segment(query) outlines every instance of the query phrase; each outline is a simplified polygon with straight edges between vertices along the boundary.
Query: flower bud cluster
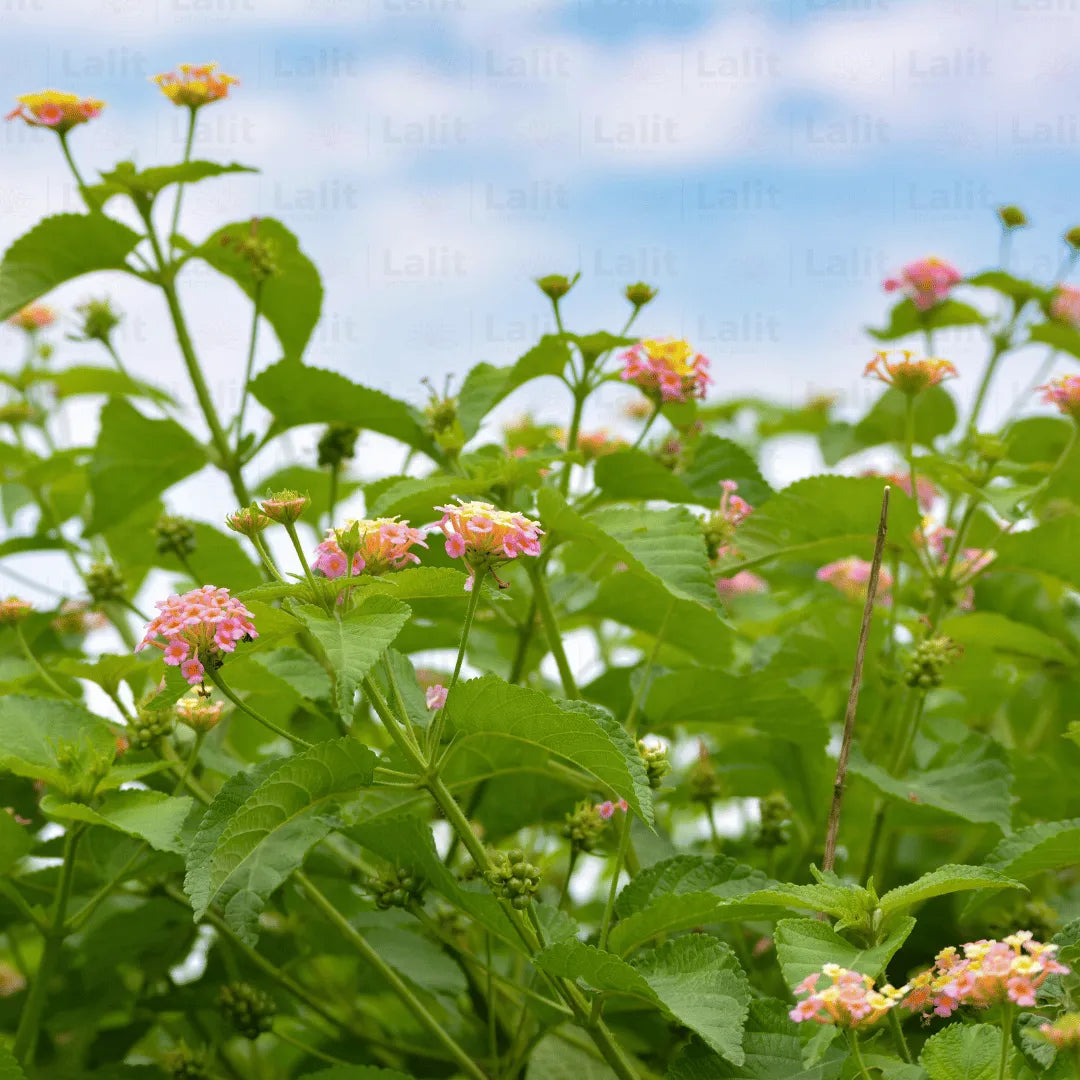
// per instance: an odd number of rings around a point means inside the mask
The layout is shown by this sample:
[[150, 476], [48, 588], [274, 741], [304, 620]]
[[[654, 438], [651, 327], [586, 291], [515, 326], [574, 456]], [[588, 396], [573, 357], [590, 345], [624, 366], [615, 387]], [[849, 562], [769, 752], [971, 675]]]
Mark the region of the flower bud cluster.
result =
[[696, 760], [689, 770], [687, 776], [689, 796], [692, 801], [710, 804], [721, 794], [720, 780], [708, 749], [704, 743], [699, 741], [698, 755]]
[[912, 652], [904, 674], [904, 682], [909, 687], [927, 690], [939, 687], [942, 682], [942, 671], [945, 666], [957, 659], [962, 651], [953, 640], [946, 636], [940, 635], [921, 641]]
[[271, 997], [265, 992], [245, 982], [235, 982], [221, 987], [217, 999], [218, 1007], [224, 1019], [244, 1037], [254, 1041], [261, 1034], [271, 1030], [274, 1016], [277, 1011], [277, 1006]]
[[139, 707], [126, 727], [124, 732], [131, 747], [138, 750], [150, 748], [158, 739], [169, 734], [174, 729], [175, 713], [168, 709], [153, 710]]
[[197, 545], [192, 521], [177, 515], [162, 514], [154, 525], [153, 530], [158, 554], [174, 554], [182, 560], [194, 552]]
[[97, 604], [120, 600], [124, 598], [126, 583], [119, 570], [111, 564], [98, 562], [92, 565], [86, 573], [85, 582], [91, 599]]
[[501, 899], [508, 900], [516, 909], [526, 909], [539, 888], [541, 876], [539, 868], [526, 861], [525, 853], [519, 849], [513, 849], [507, 852], [490, 852], [492, 867], [485, 875], [486, 880], [495, 895]]
[[331, 422], [327, 427], [317, 443], [317, 462], [320, 467], [338, 467], [345, 461], [354, 458], [356, 444], [359, 434], [359, 428], [352, 425]]
[[0, 600], [0, 625], [14, 624], [22, 621], [31, 614], [33, 607], [30, 602], [15, 596], [9, 596], [8, 598]]
[[419, 901], [424, 891], [424, 881], [407, 870], [394, 869], [388, 871], [371, 881], [369, 887], [374, 896], [376, 906], [383, 911], [394, 907], [406, 908], [412, 901]]
[[573, 812], [566, 814], [562, 832], [563, 837], [569, 840], [573, 852], [586, 853], [593, 851], [606, 827], [606, 823], [597, 806], [590, 801], [584, 800], [576, 804]]
[[756, 840], [756, 846], [767, 850], [777, 848], [787, 844], [789, 837], [789, 830], [794, 814], [791, 804], [782, 792], [774, 792], [759, 800], [760, 823]]
[[642, 739], [637, 741], [637, 749], [645, 766], [647, 778], [651, 789], [656, 791], [661, 787], [663, 780], [671, 771], [671, 765], [668, 755], [668, 747], [662, 743]]

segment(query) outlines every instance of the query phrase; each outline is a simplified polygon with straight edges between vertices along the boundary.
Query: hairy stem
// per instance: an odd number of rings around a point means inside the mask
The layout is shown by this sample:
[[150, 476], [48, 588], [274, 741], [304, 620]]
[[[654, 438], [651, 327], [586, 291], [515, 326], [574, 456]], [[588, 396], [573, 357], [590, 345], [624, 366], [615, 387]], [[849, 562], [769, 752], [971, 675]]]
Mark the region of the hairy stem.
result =
[[304, 749], [309, 749], [314, 745], [296, 735], [290, 733], [251, 708], [241, 699], [224, 683], [219, 672], [207, 667], [206, 674], [219, 690], [233, 705], [257, 721], [269, 730]]

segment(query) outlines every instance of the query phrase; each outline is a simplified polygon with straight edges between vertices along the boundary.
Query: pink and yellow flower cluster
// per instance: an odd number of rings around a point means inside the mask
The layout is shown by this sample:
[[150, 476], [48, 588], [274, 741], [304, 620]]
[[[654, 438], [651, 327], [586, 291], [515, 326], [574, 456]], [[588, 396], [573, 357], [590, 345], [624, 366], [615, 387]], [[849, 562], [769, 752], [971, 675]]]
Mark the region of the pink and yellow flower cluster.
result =
[[952, 289], [963, 280], [962, 275], [951, 263], [934, 256], [930, 256], [912, 262], [904, 266], [895, 277], [887, 279], [882, 283], [886, 292], [900, 291], [910, 298], [918, 311], [926, 311], [947, 298]]
[[100, 115], [105, 103], [97, 99], [80, 97], [74, 94], [51, 90], [21, 95], [16, 98], [18, 105], [6, 116], [8, 120], [20, 118], [29, 126], [50, 128], [62, 136], [74, 127]]
[[946, 1018], [962, 1005], [984, 1008], [1006, 1002], [1023, 1007], [1033, 1007], [1036, 1003], [1036, 992], [1050, 974], [1069, 974], [1070, 969], [1056, 960], [1057, 945], [1038, 943], [1029, 931], [1020, 931], [1001, 940], [985, 939], [965, 944], [959, 950], [951, 946], [938, 953], [933, 967], [912, 979], [903, 1005], [913, 1011], [930, 1012]]
[[1056, 406], [1061, 413], [1074, 419], [1080, 421], [1080, 375], [1065, 375], [1051, 380], [1038, 388], [1043, 393], [1043, 403]]
[[666, 402], [680, 402], [704, 397], [711, 379], [708, 374], [709, 361], [702, 355], [696, 353], [686, 340], [679, 339], [646, 339], [622, 354], [624, 365], [620, 378], [634, 384], [647, 394]]
[[180, 64], [177, 71], [156, 75], [153, 80], [167, 97], [176, 105], [196, 108], [226, 98], [231, 86], [240, 82], [236, 77], [218, 71], [216, 63], [199, 64]]
[[29, 333], [33, 333], [51, 326], [56, 320], [56, 312], [50, 307], [42, 303], [31, 303], [7, 319], [8, 324]]
[[506, 587], [494, 574], [495, 567], [520, 555], [537, 556], [541, 553], [540, 539], [544, 531], [538, 523], [519, 513], [499, 510], [487, 502], [472, 501], [435, 507], [444, 514], [437, 526], [446, 536], [446, 552], [452, 558], [463, 558], [470, 571], [465, 589], [471, 592], [477, 572], [491, 572], [500, 587]]
[[905, 394], [914, 395], [940, 383], [944, 378], [956, 376], [956, 370], [952, 363], [944, 359], [932, 358], [915, 359], [915, 354], [909, 350], [886, 350], [878, 352], [864, 370], [864, 375], [872, 375]]
[[870, 1027], [903, 1001], [908, 986], [895, 988], [887, 984], [876, 990], [873, 978], [834, 964], [825, 964], [821, 971], [808, 976], [793, 989], [796, 995], [805, 995], [789, 1013], [791, 1019], [797, 1022], [812, 1021], [822, 1024], [831, 1024], [844, 1029]]
[[231, 596], [228, 589], [206, 585], [181, 595], [174, 594], [155, 604], [160, 613], [149, 623], [145, 634], [136, 651], [151, 645], [163, 650], [165, 664], [179, 667], [185, 679], [192, 685], [201, 685], [205, 672], [205, 662], [219, 659], [222, 653], [232, 653], [240, 640], [258, 638], [252, 614], [240, 600]]
[[[872, 567], [871, 563], [857, 557], [848, 557], [822, 566], [815, 574], [818, 580], [831, 585], [851, 600], [863, 600], [866, 594]], [[886, 603], [890, 600], [890, 592], [894, 583], [892, 575], [886, 567], [880, 567], [879, 571], [877, 600]]]
[[396, 518], [352, 519], [344, 527], [328, 529], [325, 540], [317, 546], [313, 567], [331, 580], [344, 576], [351, 569], [342, 545], [353, 550], [351, 572], [353, 576], [363, 573], [379, 575], [391, 570], [397, 570], [420, 563], [418, 555], [410, 550], [414, 546], [427, 547], [422, 530], [412, 527]]

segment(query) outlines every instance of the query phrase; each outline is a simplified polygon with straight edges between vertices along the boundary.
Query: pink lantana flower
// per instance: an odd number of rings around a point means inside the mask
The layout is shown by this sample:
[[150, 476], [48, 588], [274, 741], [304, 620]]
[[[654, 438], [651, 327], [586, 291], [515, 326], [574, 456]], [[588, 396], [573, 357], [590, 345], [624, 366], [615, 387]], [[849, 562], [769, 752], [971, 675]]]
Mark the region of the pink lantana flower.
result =
[[425, 691], [425, 699], [426, 707], [432, 711], [440, 711], [445, 705], [448, 694], [448, 689], [439, 683], [428, 687]]
[[[916, 478], [917, 496], [917, 502], [921, 510], [925, 512], [930, 510], [939, 494], [937, 487], [927, 477], [919, 476]], [[880, 477], [890, 484], [905, 492], [908, 496], [912, 496], [910, 474], [902, 472], [883, 473], [873, 469], [864, 470], [860, 475]]]
[[175, 594], [155, 604], [160, 613], [148, 624], [146, 632], [136, 651], [151, 645], [162, 650], [166, 664], [179, 667], [184, 678], [192, 685], [200, 685], [204, 677], [206, 663], [219, 663], [224, 654], [234, 652], [237, 642], [258, 637], [252, 614], [240, 600], [231, 596], [228, 589], [207, 585], [179, 596]]
[[794, 995], [804, 997], [788, 1014], [796, 1022], [811, 1021], [822, 1024], [831, 1024], [844, 1029], [870, 1027], [901, 1002], [910, 987], [895, 988], [887, 984], [876, 990], [872, 977], [832, 964], [825, 964], [821, 971], [811, 974], [794, 988]]
[[317, 546], [313, 567], [328, 578], [335, 579], [346, 575], [350, 569], [344, 548], [353, 551], [351, 571], [352, 577], [364, 573], [378, 575], [420, 563], [418, 555], [410, 550], [414, 546], [428, 548], [423, 531], [395, 518], [350, 520], [345, 526], [328, 530], [325, 540]]
[[[831, 585], [851, 600], [864, 601], [870, 577], [872, 563], [856, 557], [849, 557], [820, 567], [816, 574], [818, 580]], [[884, 567], [879, 567], [877, 602], [888, 603], [893, 582], [892, 574]]]
[[914, 395], [938, 384], [946, 378], [956, 376], [957, 372], [953, 364], [947, 360], [936, 358], [915, 359], [912, 350], [884, 350], [878, 352], [864, 370], [864, 375], [875, 377], [905, 394]]
[[628, 802], [624, 799], [620, 799], [616, 801], [607, 800], [597, 805], [596, 809], [602, 819], [606, 821], [611, 819], [617, 809], [624, 813], [628, 811]]
[[718, 578], [715, 583], [718, 594], [723, 597], [737, 596], [761, 593], [767, 591], [767, 584], [764, 579], [748, 570], [743, 570], [730, 577]]
[[709, 362], [703, 355], [696, 353], [686, 340], [679, 339], [646, 339], [625, 352], [622, 357], [624, 364], [620, 377], [625, 381], [632, 383], [655, 400], [678, 402], [688, 401], [694, 398], [703, 399], [711, 379], [708, 374]]
[[1080, 375], [1066, 375], [1052, 379], [1046, 384], [1037, 388], [1043, 393], [1043, 403], [1055, 405], [1061, 413], [1080, 422]]
[[947, 298], [953, 288], [963, 280], [962, 275], [953, 265], [937, 257], [931, 256], [910, 263], [903, 267], [897, 275], [884, 281], [883, 286], [886, 292], [900, 291], [909, 297], [919, 311], [926, 311]]
[[41, 303], [31, 303], [7, 319], [8, 324], [29, 333], [33, 333], [51, 326], [56, 321], [56, 312], [50, 307]]
[[496, 567], [521, 555], [538, 557], [541, 551], [540, 538], [544, 532], [539, 523], [519, 513], [499, 510], [489, 503], [475, 501], [434, 507], [444, 515], [437, 525], [446, 537], [446, 552], [452, 558], [462, 558], [470, 570], [465, 590], [472, 591], [476, 573], [490, 573], [500, 588], [508, 587], [494, 573]]
[[1066, 284], [1059, 284], [1055, 288], [1049, 304], [1049, 314], [1053, 320], [1076, 329], [1080, 329], [1080, 287]]

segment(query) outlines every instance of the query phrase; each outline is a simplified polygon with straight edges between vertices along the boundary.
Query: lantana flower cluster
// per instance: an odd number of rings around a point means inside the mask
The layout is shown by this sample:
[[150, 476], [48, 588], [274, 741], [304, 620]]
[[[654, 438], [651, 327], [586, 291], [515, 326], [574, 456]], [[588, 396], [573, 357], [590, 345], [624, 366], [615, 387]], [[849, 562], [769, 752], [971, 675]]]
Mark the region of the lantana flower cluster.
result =
[[495, 567], [520, 555], [537, 556], [541, 553], [540, 539], [544, 531], [538, 523], [519, 513], [499, 510], [489, 503], [474, 501], [435, 507], [444, 515], [437, 525], [446, 537], [446, 552], [452, 558], [463, 558], [470, 571], [465, 587], [466, 591], [472, 590], [477, 572], [491, 572], [500, 588], [505, 586], [494, 573]]
[[1044, 403], [1056, 406], [1061, 413], [1080, 422], [1080, 375], [1065, 375], [1053, 379], [1038, 388], [1042, 393]]
[[414, 546], [427, 547], [423, 531], [395, 518], [350, 520], [344, 527], [328, 529], [325, 540], [318, 545], [312, 567], [331, 579], [342, 577], [351, 569], [344, 548], [355, 549], [352, 557], [351, 576], [366, 573], [379, 575], [391, 570], [397, 570], [420, 563], [418, 555], [410, 549]]
[[200, 685], [205, 675], [205, 663], [220, 660], [223, 654], [234, 652], [237, 641], [258, 638], [252, 614], [240, 600], [231, 596], [228, 589], [206, 585], [181, 595], [174, 594], [155, 604], [160, 613], [149, 623], [144, 637], [137, 647], [136, 652], [150, 645], [163, 650], [165, 664], [179, 667], [184, 678], [192, 685]]
[[956, 376], [956, 369], [951, 362], [938, 358], [915, 359], [915, 354], [909, 350], [884, 350], [878, 352], [864, 370], [864, 375], [873, 375], [881, 381], [905, 394], [914, 395], [940, 383], [944, 378]]
[[681, 402], [704, 397], [711, 379], [708, 374], [709, 361], [702, 354], [697, 354], [687, 341], [680, 339], [645, 339], [623, 354], [624, 365], [620, 378], [634, 384], [647, 394], [666, 402]]
[[105, 103], [95, 98], [83, 98], [78, 95], [54, 90], [46, 90], [41, 92], [21, 95], [16, 98], [18, 105], [6, 116], [8, 120], [20, 118], [29, 126], [50, 128], [62, 136], [74, 127], [100, 115]]
[[874, 978], [834, 964], [825, 964], [821, 971], [808, 976], [794, 988], [795, 995], [805, 995], [789, 1013], [791, 1019], [797, 1022], [812, 1021], [822, 1024], [832, 1024], [844, 1029], [870, 1027], [903, 1001], [909, 986], [895, 988], [887, 984], [875, 990]]
[[886, 292], [900, 291], [910, 298], [918, 311], [926, 311], [948, 298], [952, 289], [962, 282], [963, 278], [958, 269], [947, 261], [933, 255], [912, 262], [904, 266], [896, 276], [885, 280], [882, 285]]
[[[920, 509], [925, 512], [930, 510], [939, 493], [935, 484], [924, 476], [917, 476], [916, 483], [917, 502]], [[860, 475], [880, 477], [885, 480], [892, 486], [900, 489], [911, 498], [912, 494], [910, 473], [902, 472], [883, 473], [873, 469], [864, 470]]]
[[1001, 940], [985, 939], [964, 944], [960, 950], [950, 946], [937, 954], [934, 966], [911, 980], [904, 1006], [914, 1011], [931, 1011], [938, 1016], [949, 1017], [963, 1004], [983, 1009], [1006, 1001], [1025, 1008], [1036, 1005], [1036, 992], [1050, 974], [1069, 974], [1070, 969], [1056, 960], [1057, 945], [1037, 942], [1029, 931], [1020, 931]]
[[41, 303], [30, 303], [8, 318], [7, 323], [30, 334], [47, 328], [56, 322], [56, 314], [53, 308]]
[[[741, 496], [737, 494], [738, 484], [732, 480], [723, 480], [721, 484], [722, 493], [719, 508], [703, 521], [706, 545], [710, 561], [739, 554], [732, 543], [736, 528], [753, 513], [753, 507]], [[721, 577], [716, 580], [716, 587], [720, 596], [730, 596], [764, 592], [767, 586], [763, 579], [749, 571], [741, 571], [730, 577]]]
[[240, 82], [236, 77], [218, 71], [215, 63], [199, 64], [180, 64], [177, 71], [156, 75], [153, 80], [173, 104], [194, 108], [226, 98], [231, 86]]
[[[816, 576], [818, 580], [831, 585], [851, 600], [864, 600], [873, 564], [858, 557], [848, 557], [825, 565], [818, 569]], [[893, 576], [887, 568], [882, 566], [879, 570], [877, 598], [879, 602], [888, 603], [893, 583]]]

